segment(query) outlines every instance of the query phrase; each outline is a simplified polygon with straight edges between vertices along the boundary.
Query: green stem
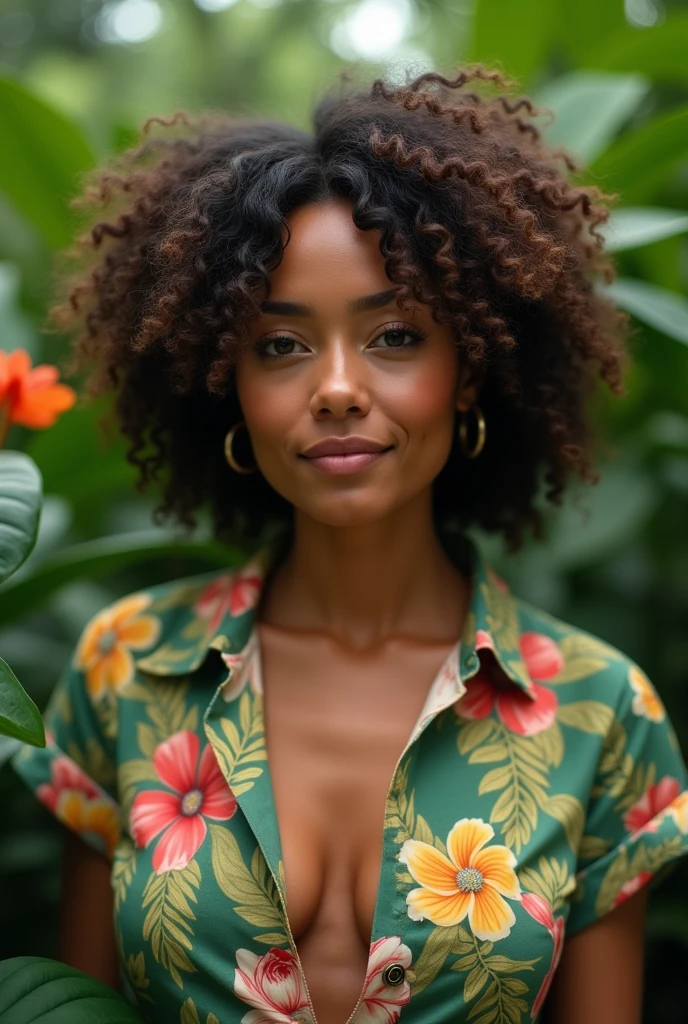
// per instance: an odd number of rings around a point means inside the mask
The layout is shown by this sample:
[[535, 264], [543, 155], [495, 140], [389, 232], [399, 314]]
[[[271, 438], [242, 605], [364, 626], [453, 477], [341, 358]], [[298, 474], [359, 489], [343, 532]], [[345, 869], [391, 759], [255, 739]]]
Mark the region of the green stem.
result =
[[10, 404], [8, 400], [5, 400], [0, 406], [0, 449], [4, 448], [4, 445], [11, 425], [10, 416]]

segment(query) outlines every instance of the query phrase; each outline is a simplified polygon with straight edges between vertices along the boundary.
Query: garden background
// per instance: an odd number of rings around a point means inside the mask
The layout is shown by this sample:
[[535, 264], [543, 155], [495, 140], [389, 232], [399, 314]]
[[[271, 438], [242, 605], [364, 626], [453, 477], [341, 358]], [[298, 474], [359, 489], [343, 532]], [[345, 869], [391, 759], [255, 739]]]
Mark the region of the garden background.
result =
[[[147, 115], [207, 109], [257, 112], [306, 126], [312, 102], [345, 64], [367, 75], [385, 67], [402, 80], [405, 68], [452, 71], [466, 58], [498, 63], [534, 99], [558, 112], [547, 136], [566, 145], [587, 165], [579, 180], [620, 194], [607, 235], [619, 271], [614, 296], [634, 316], [633, 364], [622, 401], [600, 397], [595, 413], [606, 440], [600, 454], [601, 484], [569, 499], [564, 510], [552, 516], [549, 538], [506, 562], [492, 539], [482, 539], [493, 562], [523, 597], [619, 646], [642, 666], [656, 683], [688, 753], [688, 300], [688, 6], [678, 0], [348, 0], [0, 0], [0, 349], [25, 348], [36, 363], [64, 364], [67, 340], [43, 330], [54, 252], [70, 243], [74, 226], [68, 204], [80, 172], [130, 143]], [[13, 427], [6, 446], [30, 453], [42, 473], [45, 498], [36, 548], [0, 594], [0, 651], [41, 709], [85, 624], [94, 611], [131, 590], [235, 560], [239, 553], [216, 548], [203, 526], [192, 539], [151, 524], [155, 495], [137, 495], [121, 442], [101, 437], [95, 425], [104, 407], [77, 404], [46, 431]], [[61, 828], [36, 802], [6, 764], [16, 741], [0, 737], [0, 959], [26, 953], [54, 956], [60, 879]], [[688, 960], [688, 864], [682, 863], [652, 898], [649, 924], [645, 1024], [685, 1023], [685, 965]]]

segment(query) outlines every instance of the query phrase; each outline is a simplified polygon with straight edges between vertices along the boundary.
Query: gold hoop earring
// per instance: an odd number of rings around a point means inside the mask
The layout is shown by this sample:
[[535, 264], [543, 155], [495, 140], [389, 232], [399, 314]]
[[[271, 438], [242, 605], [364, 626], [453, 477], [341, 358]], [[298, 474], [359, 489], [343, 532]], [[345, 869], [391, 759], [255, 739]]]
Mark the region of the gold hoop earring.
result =
[[467, 411], [473, 411], [476, 418], [476, 424], [477, 434], [475, 444], [471, 450], [468, 446], [468, 434], [466, 418], [466, 412], [461, 412], [459, 422], [459, 435], [462, 452], [466, 458], [471, 459], [475, 458], [482, 452], [486, 438], [486, 424], [484, 416], [477, 402]]
[[245, 426], [245, 420], [243, 419], [235, 424], [226, 435], [224, 447], [226, 460], [232, 469], [241, 474], [252, 474], [258, 471], [258, 467], [243, 467], [237, 463], [233, 455], [232, 449], [234, 437], [237, 431], [241, 426]]

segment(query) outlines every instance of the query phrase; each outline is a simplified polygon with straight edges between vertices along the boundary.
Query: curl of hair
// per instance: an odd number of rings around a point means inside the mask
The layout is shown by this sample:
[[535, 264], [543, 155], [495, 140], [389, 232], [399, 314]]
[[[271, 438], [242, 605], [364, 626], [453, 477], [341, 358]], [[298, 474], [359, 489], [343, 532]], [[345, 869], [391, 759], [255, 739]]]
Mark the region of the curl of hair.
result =
[[159, 481], [163, 497], [155, 515], [193, 527], [200, 507], [210, 506], [217, 537], [256, 537], [268, 520], [289, 518], [293, 508], [260, 475], [240, 476], [229, 470], [223, 455], [223, 436], [242, 415], [232, 378], [235, 358], [283, 255], [288, 218], [299, 206], [340, 198], [351, 202], [353, 220], [360, 229], [377, 231], [388, 278], [399, 286], [399, 303], [428, 303], [436, 321], [452, 327], [458, 351], [483, 375], [480, 401], [488, 425], [487, 444], [477, 460], [464, 459], [457, 441], [432, 487], [435, 521], [502, 532], [513, 549], [527, 529], [542, 532], [536, 496], [542, 478], [550, 501], [559, 503], [571, 472], [594, 481], [587, 401], [599, 378], [620, 392], [628, 319], [594, 285], [615, 276], [599, 231], [616, 196], [571, 182], [579, 167], [565, 150], [548, 149], [535, 122], [540, 113], [527, 97], [511, 98], [501, 73], [474, 64], [450, 78], [429, 71], [400, 86], [378, 79], [366, 89], [333, 88], [314, 107], [312, 134], [280, 122], [210, 113], [146, 120], [137, 144], [89, 174], [73, 206], [86, 212], [86, 227], [67, 254], [57, 283], [63, 297], [50, 311], [55, 325], [74, 334], [73, 372], [88, 368], [88, 393], [115, 392], [115, 414], [129, 443], [128, 458], [139, 470], [139, 487]]

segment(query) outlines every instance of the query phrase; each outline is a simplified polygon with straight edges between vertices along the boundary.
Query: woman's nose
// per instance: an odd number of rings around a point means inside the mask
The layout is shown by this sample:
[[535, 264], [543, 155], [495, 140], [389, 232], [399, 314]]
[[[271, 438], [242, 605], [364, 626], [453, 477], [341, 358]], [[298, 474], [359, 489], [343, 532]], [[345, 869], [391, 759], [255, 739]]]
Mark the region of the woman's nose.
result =
[[328, 348], [313, 364], [313, 386], [311, 402], [311, 411], [314, 417], [318, 418], [328, 414], [337, 417], [345, 416], [351, 412], [366, 414], [369, 410], [371, 405], [369, 382], [364, 359], [349, 346], [337, 343]]

